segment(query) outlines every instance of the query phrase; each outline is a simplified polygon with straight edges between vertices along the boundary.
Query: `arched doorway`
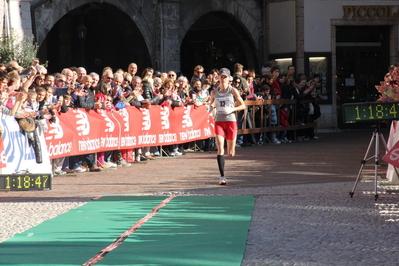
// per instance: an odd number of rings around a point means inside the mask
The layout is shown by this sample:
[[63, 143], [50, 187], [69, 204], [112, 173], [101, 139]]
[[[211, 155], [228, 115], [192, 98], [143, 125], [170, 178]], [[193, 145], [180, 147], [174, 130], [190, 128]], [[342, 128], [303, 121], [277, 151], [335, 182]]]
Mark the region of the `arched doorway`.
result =
[[[130, 17], [115, 6], [105, 3], [89, 3], [81, 6], [71, 11], [60, 19], [49, 32], [39, 49], [39, 57], [42, 62], [48, 61], [48, 67], [49, 73], [59, 72], [63, 67], [78, 66], [84, 66], [89, 72], [94, 71], [100, 74], [104, 67], [109, 66], [116, 70], [119, 68], [126, 70], [129, 63], [134, 62], [141, 66], [151, 66], [151, 62], [149, 52], [142, 35], [138, 28]], [[84, 32], [86, 36], [78, 36]]]
[[192, 75], [193, 70], [196, 65], [201, 65], [205, 68], [205, 72], [209, 72], [213, 68], [219, 68], [226, 67], [232, 70], [235, 63], [242, 63], [246, 69], [254, 68], [256, 71], [259, 67], [256, 52], [256, 48], [252, 40], [251, 36], [237, 20], [229, 14], [222, 12], [212, 12], [203, 16], [193, 24], [183, 40], [181, 48], [181, 65], [182, 73], [187, 76]]

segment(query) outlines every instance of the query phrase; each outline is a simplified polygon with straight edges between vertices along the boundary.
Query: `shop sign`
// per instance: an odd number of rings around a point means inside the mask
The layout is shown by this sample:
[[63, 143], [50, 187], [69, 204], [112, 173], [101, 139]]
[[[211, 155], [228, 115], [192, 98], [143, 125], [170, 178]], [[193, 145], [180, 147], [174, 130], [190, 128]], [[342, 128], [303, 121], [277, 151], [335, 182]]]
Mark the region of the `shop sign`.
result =
[[343, 9], [344, 13], [343, 18], [399, 18], [399, 6], [379, 6], [374, 5], [370, 6], [343, 6]]

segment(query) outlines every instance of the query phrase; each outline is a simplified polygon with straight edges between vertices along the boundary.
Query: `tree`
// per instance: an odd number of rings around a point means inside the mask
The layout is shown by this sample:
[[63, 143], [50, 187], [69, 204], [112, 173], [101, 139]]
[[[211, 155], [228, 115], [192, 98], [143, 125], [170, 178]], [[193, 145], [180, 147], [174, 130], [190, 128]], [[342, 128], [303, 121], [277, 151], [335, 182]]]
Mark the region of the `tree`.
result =
[[22, 38], [12, 29], [9, 37], [3, 31], [3, 35], [0, 36], [0, 63], [6, 64], [11, 61], [18, 61], [19, 65], [25, 68], [29, 67], [30, 64], [35, 60], [37, 60], [38, 45], [34, 41], [34, 36], [25, 36]]

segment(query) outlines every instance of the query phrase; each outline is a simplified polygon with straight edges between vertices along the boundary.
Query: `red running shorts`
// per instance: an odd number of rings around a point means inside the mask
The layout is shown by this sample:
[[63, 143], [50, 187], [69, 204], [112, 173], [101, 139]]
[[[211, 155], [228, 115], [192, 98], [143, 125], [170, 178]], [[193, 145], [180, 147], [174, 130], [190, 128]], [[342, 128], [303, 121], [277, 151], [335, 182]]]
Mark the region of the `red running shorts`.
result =
[[228, 140], [233, 140], [236, 138], [237, 130], [237, 122], [235, 121], [217, 121], [219, 122], [215, 122], [215, 134], [223, 137], [227, 139]]

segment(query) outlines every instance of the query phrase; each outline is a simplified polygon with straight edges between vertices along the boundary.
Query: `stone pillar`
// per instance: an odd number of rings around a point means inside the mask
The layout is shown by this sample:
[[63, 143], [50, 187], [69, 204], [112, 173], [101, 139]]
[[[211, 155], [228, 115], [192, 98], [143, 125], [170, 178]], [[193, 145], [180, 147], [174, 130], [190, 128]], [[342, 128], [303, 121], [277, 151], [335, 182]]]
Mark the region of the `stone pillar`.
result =
[[181, 45], [180, 41], [182, 38], [179, 31], [180, 19], [180, 0], [166, 0], [162, 2], [162, 9], [160, 13], [161, 17], [161, 49], [162, 53], [161, 66], [162, 71], [167, 71], [172, 70], [178, 72], [181, 70], [180, 59], [180, 49]]
[[6, 0], [2, 0], [0, 4], [0, 36], [3, 35], [3, 30], [5, 26], [4, 24], [5, 18], [5, 14], [6, 4], [7, 6]]
[[296, 23], [296, 73], [303, 73], [305, 72], [304, 67], [304, 0], [296, 0], [295, 3]]
[[31, 13], [30, 12], [31, 0], [10, 0], [9, 3], [9, 10], [10, 24], [12, 29], [22, 38], [24, 37], [22, 36], [28, 36], [32, 35]]

